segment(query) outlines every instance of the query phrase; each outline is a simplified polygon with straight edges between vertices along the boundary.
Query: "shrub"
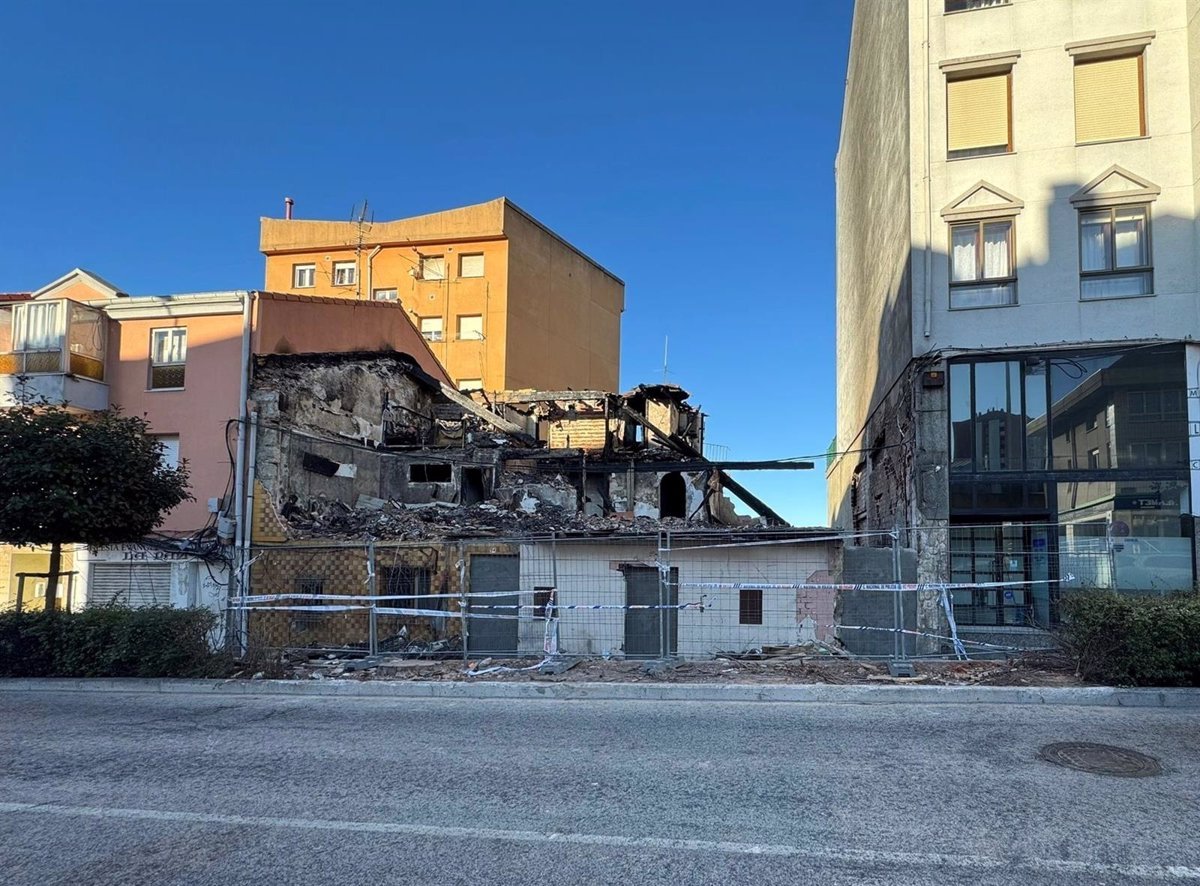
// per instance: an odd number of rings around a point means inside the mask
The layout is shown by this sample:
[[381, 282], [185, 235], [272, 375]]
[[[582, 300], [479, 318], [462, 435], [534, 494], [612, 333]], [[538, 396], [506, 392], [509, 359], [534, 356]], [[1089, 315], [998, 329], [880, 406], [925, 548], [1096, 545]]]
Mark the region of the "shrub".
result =
[[1124, 595], [1113, 592], [1089, 592], [1064, 596], [1060, 602], [1062, 621], [1061, 638], [1065, 648], [1075, 661], [1078, 674], [1083, 678], [1110, 684], [1142, 686], [1200, 686], [1200, 595], [1190, 593], [1167, 596]]
[[0, 613], [0, 677], [196, 677], [217, 675], [225, 669], [225, 658], [213, 652], [210, 642], [217, 617], [207, 609], [173, 609], [168, 607], [132, 608], [105, 606], [74, 613], [50, 612]]

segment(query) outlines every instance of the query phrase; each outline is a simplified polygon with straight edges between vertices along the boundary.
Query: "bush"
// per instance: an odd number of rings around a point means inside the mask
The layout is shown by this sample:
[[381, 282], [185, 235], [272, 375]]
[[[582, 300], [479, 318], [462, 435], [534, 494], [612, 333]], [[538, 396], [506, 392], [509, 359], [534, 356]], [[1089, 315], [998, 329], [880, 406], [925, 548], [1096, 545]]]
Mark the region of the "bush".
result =
[[89, 609], [76, 613], [49, 612], [0, 613], [0, 677], [193, 677], [214, 676], [225, 670], [225, 658], [213, 652], [210, 642], [217, 618], [210, 610], [157, 607], [134, 609], [114, 606]]
[[1078, 674], [1083, 678], [1116, 685], [1153, 686], [1200, 686], [1200, 595], [1190, 593], [1167, 596], [1146, 596], [1124, 595], [1113, 592], [1089, 592], [1064, 596], [1059, 603], [1062, 619], [1061, 638], [1065, 648], [1075, 661]]

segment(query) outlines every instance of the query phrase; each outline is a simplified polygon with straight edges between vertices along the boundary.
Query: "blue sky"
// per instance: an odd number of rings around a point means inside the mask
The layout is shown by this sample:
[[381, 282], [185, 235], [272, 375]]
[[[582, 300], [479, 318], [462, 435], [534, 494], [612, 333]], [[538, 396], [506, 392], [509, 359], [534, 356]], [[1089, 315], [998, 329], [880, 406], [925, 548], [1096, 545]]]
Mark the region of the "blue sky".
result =
[[[261, 287], [263, 260], [257, 251], [258, 217], [282, 214], [283, 196], [293, 196], [298, 217], [344, 218], [366, 197], [379, 221], [508, 196], [627, 281], [621, 384], [662, 379], [664, 336], [670, 337], [669, 374], [709, 413], [708, 438], [742, 460], [822, 453], [834, 433], [833, 172], [852, 4], [850, 0], [770, 2], [465, 2], [359, 5], [351, 22], [343, 5], [302, 2], [8, 3], [0, 12], [0, 31], [10, 36], [1, 59], [0, 238], [8, 253], [0, 291], [34, 288], [79, 265], [136, 294]], [[813, 525], [825, 520], [823, 469], [809, 473], [741, 473], [738, 478], [794, 522]]]

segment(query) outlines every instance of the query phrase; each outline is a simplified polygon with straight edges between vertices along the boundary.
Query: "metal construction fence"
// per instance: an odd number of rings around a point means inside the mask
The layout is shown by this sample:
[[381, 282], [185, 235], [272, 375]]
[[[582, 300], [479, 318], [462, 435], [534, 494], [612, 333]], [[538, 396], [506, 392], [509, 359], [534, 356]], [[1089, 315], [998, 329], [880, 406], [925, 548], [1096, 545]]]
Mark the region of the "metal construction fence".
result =
[[762, 535], [714, 532], [432, 540], [401, 542], [308, 543], [254, 547], [244, 568], [244, 592], [230, 601], [238, 633], [247, 647], [443, 657], [706, 658], [765, 654], [784, 649], [898, 659], [997, 652], [1012, 648], [994, 637], [971, 636], [977, 629], [1047, 627], [1052, 623], [1059, 585], [1075, 580], [1045, 548], [1006, 538], [1001, 527], [991, 542], [974, 526], [963, 540], [956, 527], [940, 540], [949, 560], [949, 581], [916, 582], [916, 554], [889, 533]]

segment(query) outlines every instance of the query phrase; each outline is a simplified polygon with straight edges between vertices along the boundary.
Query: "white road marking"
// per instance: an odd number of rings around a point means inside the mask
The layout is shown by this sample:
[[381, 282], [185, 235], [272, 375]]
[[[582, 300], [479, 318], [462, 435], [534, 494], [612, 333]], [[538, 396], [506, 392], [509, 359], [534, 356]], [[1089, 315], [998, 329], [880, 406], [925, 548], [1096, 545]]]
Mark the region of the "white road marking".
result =
[[791, 857], [845, 865], [893, 865], [980, 870], [1015, 869], [1033, 872], [1093, 875], [1110, 875], [1168, 881], [1200, 881], [1200, 867], [1177, 865], [1121, 865], [1029, 857], [1015, 858], [855, 849], [808, 848], [788, 845], [516, 830], [328, 819], [304, 819], [145, 809], [0, 802], [0, 813], [44, 815], [70, 817], [279, 828], [300, 830], [391, 834], [442, 839], [483, 840], [537, 844], [567, 844], [611, 848]]

